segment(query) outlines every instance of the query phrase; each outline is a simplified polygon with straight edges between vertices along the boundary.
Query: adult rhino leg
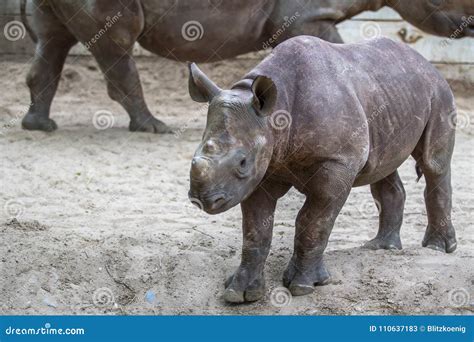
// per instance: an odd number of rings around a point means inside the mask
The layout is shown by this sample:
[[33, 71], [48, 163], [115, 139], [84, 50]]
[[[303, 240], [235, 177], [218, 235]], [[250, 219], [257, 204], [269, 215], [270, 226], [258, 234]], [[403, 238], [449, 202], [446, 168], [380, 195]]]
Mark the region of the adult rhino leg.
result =
[[375, 238], [367, 242], [364, 247], [371, 249], [401, 249], [400, 230], [402, 224], [403, 218], [404, 205], [406, 196], [402, 181], [399, 176], [397, 170], [395, 172], [383, 179], [371, 185], [371, 192], [377, 204], [379, 211], [379, 229]]
[[314, 286], [328, 284], [330, 280], [330, 275], [325, 266], [323, 259], [323, 253], [325, 249], [336, 218], [348, 196], [353, 183], [354, 176], [337, 166], [322, 167], [305, 187], [306, 200], [296, 219], [296, 227], [294, 253], [284, 274], [283, 283], [295, 296], [308, 294], [314, 291]]
[[252, 194], [248, 199], [241, 203], [241, 208], [243, 216], [243, 243], [241, 260], [241, 264], [232, 276], [226, 281], [225, 286], [224, 298], [227, 302], [240, 303], [247, 301], [255, 301], [263, 297], [265, 292], [264, 265], [269, 252], [272, 238], [273, 223], [273, 219], [275, 208], [278, 198], [282, 197], [289, 189], [291, 185], [285, 185], [268, 181], [261, 184]]
[[144, 18], [142, 8], [138, 0], [128, 0], [124, 1], [91, 1], [91, 6], [84, 6], [78, 3], [71, 6], [69, 16], [68, 25], [71, 29], [89, 49], [97, 61], [105, 77], [110, 98], [120, 103], [130, 116], [129, 130], [157, 133], [167, 133], [171, 130], [162, 122], [154, 117], [149, 110], [144, 99], [143, 92], [138, 72], [132, 54], [133, 47], [137, 39], [142, 32], [144, 25]]
[[30, 130], [40, 130], [49, 132], [54, 130], [58, 127], [53, 120], [49, 118], [51, 104], [56, 92], [65, 60], [70, 49], [77, 41], [62, 23], [58, 19], [54, 14], [49, 6], [43, 1], [38, 1], [34, 5], [33, 18], [35, 22], [35, 32], [38, 38], [34, 58], [31, 67], [27, 76], [27, 84], [30, 90], [31, 103], [28, 112], [22, 121], [22, 128]]
[[172, 131], [164, 123], [153, 116], [146, 105], [141, 84], [135, 62], [132, 57], [131, 53], [134, 41], [129, 44], [125, 49], [114, 42], [105, 38], [100, 40], [90, 50], [97, 60], [106, 80], [108, 93], [111, 99], [120, 103], [130, 116], [129, 131], [136, 131], [156, 133], [169, 133]]

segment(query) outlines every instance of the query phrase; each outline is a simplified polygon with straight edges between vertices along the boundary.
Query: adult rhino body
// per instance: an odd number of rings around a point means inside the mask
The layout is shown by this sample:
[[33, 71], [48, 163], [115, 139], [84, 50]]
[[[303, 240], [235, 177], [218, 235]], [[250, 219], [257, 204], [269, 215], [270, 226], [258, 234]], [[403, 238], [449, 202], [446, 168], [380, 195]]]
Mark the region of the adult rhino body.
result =
[[299, 36], [282, 43], [265, 59], [229, 90], [222, 90], [202, 73], [195, 65], [191, 65], [190, 94], [195, 101], [210, 101], [206, 129], [192, 162], [190, 177], [190, 198], [210, 214], [220, 213], [240, 203], [243, 216], [243, 244], [241, 265], [227, 282], [224, 298], [231, 302], [253, 301], [264, 296], [264, 263], [270, 249], [274, 213], [277, 201], [292, 187], [306, 195], [306, 200], [296, 219], [294, 253], [284, 275], [284, 283], [295, 296], [314, 291], [314, 286], [329, 282], [329, 274], [323, 263], [323, 254], [336, 218], [347, 198], [352, 187], [370, 184], [372, 194], [380, 209], [379, 228], [377, 236], [365, 245], [370, 249], [398, 249], [402, 247], [399, 233], [402, 222], [405, 192], [396, 169], [411, 155], [415, 158], [418, 176], [424, 174], [426, 181], [425, 198], [428, 224], [422, 245], [450, 253], [456, 248], [455, 232], [451, 222], [451, 199], [450, 164], [454, 141], [455, 104], [449, 85], [429, 62], [406, 45], [382, 38], [358, 44], [332, 44], [310, 36]]
[[[132, 47], [137, 41], [145, 48], [163, 57], [184, 61], [189, 60], [204, 62], [220, 60], [269, 46], [275, 46], [289, 38], [303, 34], [317, 36], [333, 42], [342, 42], [334, 25], [366, 10], [377, 10], [385, 5], [392, 6], [413, 23], [431, 32], [449, 36], [462, 21], [463, 16], [474, 13], [474, 6], [470, 0], [459, 0], [439, 3], [435, 0], [408, 1], [358, 0], [305, 0], [295, 1], [273, 0], [234, 0], [230, 1], [174, 0], [88, 0], [84, 1], [68, 0], [33, 0], [33, 28], [26, 25], [32, 36], [37, 38], [36, 53], [27, 80], [31, 95], [31, 106], [22, 123], [25, 129], [51, 131], [57, 128], [56, 123], [49, 118], [50, 105], [55, 94], [63, 65], [70, 48], [78, 42], [85, 44], [96, 59], [106, 78], [109, 96], [122, 105], [130, 116], [130, 130], [161, 133], [170, 131], [165, 124], [153, 117], [145, 102], [137, 70], [132, 55]], [[467, 26], [456, 38], [473, 34], [472, 30]], [[22, 0], [22, 8], [24, 13], [26, 0]]]

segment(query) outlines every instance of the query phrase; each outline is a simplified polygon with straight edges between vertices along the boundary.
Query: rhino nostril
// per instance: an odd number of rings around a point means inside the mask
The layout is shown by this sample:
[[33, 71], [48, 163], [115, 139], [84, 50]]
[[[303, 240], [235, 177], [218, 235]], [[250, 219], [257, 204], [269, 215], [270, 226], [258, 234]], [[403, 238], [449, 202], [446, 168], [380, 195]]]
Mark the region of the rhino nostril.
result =
[[241, 168], [245, 168], [247, 163], [246, 160], [245, 156], [240, 162], [240, 166]]
[[213, 204], [217, 204], [225, 200], [225, 197], [224, 196], [220, 196], [216, 198], [215, 198], [213, 202]]

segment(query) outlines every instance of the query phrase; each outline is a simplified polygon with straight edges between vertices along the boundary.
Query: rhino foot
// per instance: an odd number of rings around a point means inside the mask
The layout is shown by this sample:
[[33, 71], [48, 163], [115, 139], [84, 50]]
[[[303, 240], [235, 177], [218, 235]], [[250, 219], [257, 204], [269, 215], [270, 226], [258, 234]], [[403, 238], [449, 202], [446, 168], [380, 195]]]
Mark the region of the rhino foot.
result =
[[284, 274], [283, 283], [290, 291], [292, 295], [297, 296], [309, 294], [313, 292], [315, 286], [320, 286], [329, 284], [331, 281], [331, 277], [322, 260], [319, 261], [310, 267], [299, 267], [297, 262], [294, 262], [295, 258], [293, 257], [288, 266]]
[[233, 303], [240, 303], [257, 301], [265, 296], [265, 281], [263, 272], [255, 278], [248, 277], [250, 272], [246, 271], [240, 267], [231, 277], [229, 277], [225, 283], [226, 288], [223, 297], [226, 302]]
[[51, 132], [57, 129], [57, 125], [54, 120], [47, 118], [49, 117], [40, 116], [33, 114], [28, 114], [23, 118], [22, 123], [22, 125], [23, 129], [32, 130], [38, 130], [47, 132]]
[[389, 250], [401, 250], [402, 248], [400, 237], [398, 234], [394, 234], [386, 237], [376, 237], [373, 239], [367, 242], [363, 245], [363, 248], [374, 250], [384, 249]]
[[144, 132], [155, 133], [159, 134], [174, 133], [166, 124], [152, 116], [147, 117], [142, 119], [131, 119], [129, 126], [129, 130], [133, 132]]
[[451, 234], [445, 234], [440, 232], [433, 229], [428, 228], [423, 239], [422, 246], [435, 250], [448, 253], [451, 253], [455, 251], [457, 247], [457, 242], [453, 232], [453, 236], [448, 236]]

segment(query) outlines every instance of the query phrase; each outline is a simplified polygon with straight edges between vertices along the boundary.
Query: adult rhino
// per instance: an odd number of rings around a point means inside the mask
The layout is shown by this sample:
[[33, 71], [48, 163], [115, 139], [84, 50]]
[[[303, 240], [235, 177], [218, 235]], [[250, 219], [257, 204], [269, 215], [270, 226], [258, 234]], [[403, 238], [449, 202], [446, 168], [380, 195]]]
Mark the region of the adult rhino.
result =
[[106, 79], [109, 96], [120, 103], [130, 116], [129, 130], [159, 133], [165, 133], [171, 131], [166, 125], [151, 114], [145, 102], [139, 77], [132, 55], [132, 47], [136, 41], [146, 49], [161, 56], [182, 61], [208, 62], [220, 60], [269, 46], [273, 47], [290, 38], [299, 35], [313, 35], [332, 42], [343, 42], [334, 25], [367, 10], [375, 11], [384, 6], [391, 6], [410, 22], [429, 32], [450, 37], [456, 29], [463, 28], [455, 37], [474, 36], [473, 26], [462, 26], [469, 14], [474, 14], [473, 0], [444, 1], [440, 0], [386, 0], [304, 0], [294, 1], [272, 0], [190, 0], [186, 1], [178, 0], [89, 0], [85, 1], [65, 0], [33, 0], [33, 24], [30, 28], [25, 19], [26, 0], [22, 0], [22, 18], [36, 45], [36, 52], [27, 80], [31, 95], [31, 107], [22, 122], [23, 129], [53, 131], [58, 125], [49, 117], [50, 107], [68, 51], [78, 42], [84, 43], [96, 59]]

